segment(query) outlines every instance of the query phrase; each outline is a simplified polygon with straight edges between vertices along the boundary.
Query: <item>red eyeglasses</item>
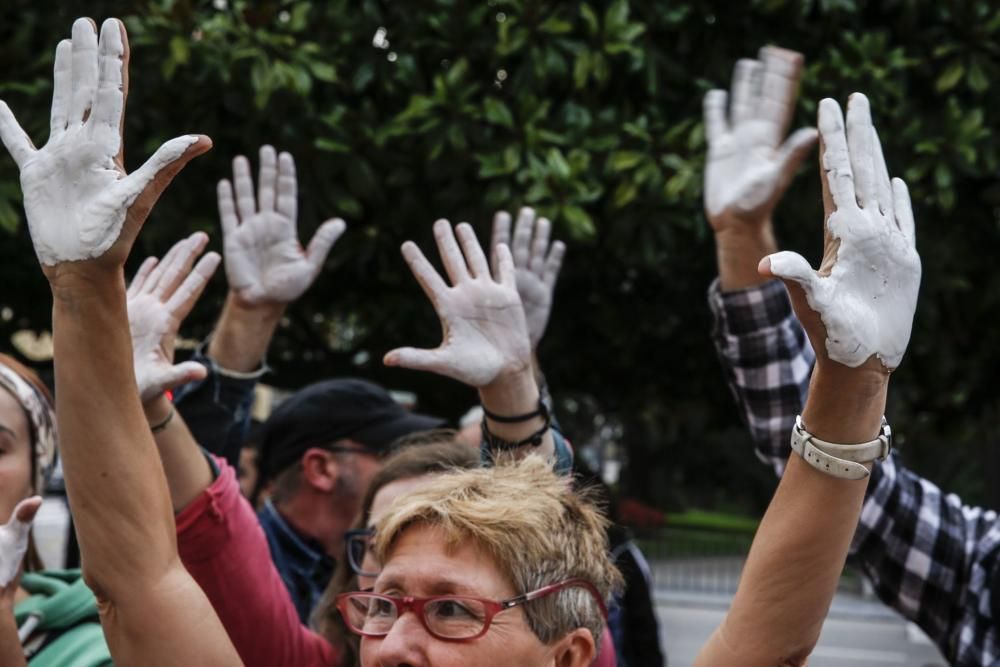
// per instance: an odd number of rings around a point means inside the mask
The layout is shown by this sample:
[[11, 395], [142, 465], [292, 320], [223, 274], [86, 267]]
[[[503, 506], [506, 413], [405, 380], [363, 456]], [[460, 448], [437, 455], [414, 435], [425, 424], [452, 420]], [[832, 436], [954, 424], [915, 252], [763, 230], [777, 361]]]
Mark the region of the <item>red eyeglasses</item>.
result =
[[465, 596], [448, 595], [423, 598], [390, 596], [367, 592], [344, 593], [337, 596], [337, 606], [350, 630], [360, 636], [377, 638], [386, 636], [400, 616], [412, 609], [428, 632], [433, 636], [446, 641], [471, 641], [480, 638], [488, 631], [493, 619], [497, 614], [567, 588], [578, 587], [587, 590], [597, 602], [603, 616], [607, 619], [607, 610], [599, 592], [594, 585], [584, 579], [571, 579], [501, 601]]

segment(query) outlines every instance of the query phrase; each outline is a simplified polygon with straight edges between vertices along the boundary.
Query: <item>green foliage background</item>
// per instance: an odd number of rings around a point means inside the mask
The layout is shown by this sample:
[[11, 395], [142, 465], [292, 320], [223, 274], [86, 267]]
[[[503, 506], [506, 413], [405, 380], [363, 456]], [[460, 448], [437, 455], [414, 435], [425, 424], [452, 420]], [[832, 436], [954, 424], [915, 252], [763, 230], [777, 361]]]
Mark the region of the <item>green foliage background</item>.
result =
[[[758, 0], [750, 1], [348, 0], [218, 3], [183, 0], [71, 3], [7, 0], [0, 7], [0, 93], [39, 144], [47, 133], [53, 50], [76, 16], [121, 16], [129, 29], [133, 53], [126, 141], [130, 169], [170, 136], [193, 131], [211, 135], [216, 149], [184, 170], [143, 231], [139, 253], [159, 253], [193, 228], [218, 234], [213, 182], [226, 175], [231, 157], [269, 141], [298, 159], [304, 237], [325, 218], [341, 214], [350, 224], [318, 284], [293, 308], [271, 355], [274, 383], [291, 387], [330, 374], [361, 374], [419, 392], [423, 409], [456, 417], [475, 399], [470, 392], [437, 378], [381, 368], [381, 354], [399, 344], [435, 345], [440, 336], [435, 316], [398, 256], [398, 245], [409, 237], [430, 248], [430, 222], [439, 217], [472, 221], [485, 239], [493, 210], [531, 204], [551, 218], [570, 247], [541, 357], [571, 435], [580, 443], [595, 435], [622, 439], [628, 453], [624, 490], [661, 506], [761, 509], [774, 486], [769, 471], [756, 463], [711, 349], [705, 289], [714, 275], [714, 248], [700, 207], [704, 141], [699, 108], [705, 90], [728, 83], [733, 63], [771, 42], [802, 51], [808, 59], [796, 124], [812, 123], [819, 98], [862, 90], [870, 96], [891, 169], [911, 185], [925, 276], [911, 349], [893, 384], [889, 414], [910, 465], [968, 500], [996, 504], [1000, 463], [994, 436], [1000, 410], [992, 315], [1000, 311], [997, 162], [1000, 92], [989, 85], [1000, 76], [1000, 11], [980, 0]], [[6, 157], [0, 164], [0, 285], [13, 316], [0, 321], [0, 334], [48, 327], [50, 302], [23, 225], [16, 168]], [[821, 217], [818, 179], [810, 164], [783, 201], [775, 221], [783, 246], [819, 258]], [[220, 274], [190, 322], [191, 337], [207, 333], [226, 289]], [[387, 28], [388, 49], [372, 46], [377, 27]]]

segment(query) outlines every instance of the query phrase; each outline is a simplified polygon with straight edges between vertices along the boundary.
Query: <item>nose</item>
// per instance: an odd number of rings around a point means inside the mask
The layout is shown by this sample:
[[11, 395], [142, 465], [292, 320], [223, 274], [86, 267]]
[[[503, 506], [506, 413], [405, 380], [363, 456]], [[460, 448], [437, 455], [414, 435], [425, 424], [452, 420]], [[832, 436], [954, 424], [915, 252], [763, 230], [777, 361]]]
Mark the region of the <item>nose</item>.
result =
[[[416, 613], [408, 610], [397, 619], [386, 636], [380, 639], [363, 638], [362, 657], [366, 653], [364, 644], [369, 643], [376, 644], [374, 654], [378, 660], [374, 663], [379, 667], [429, 667], [426, 649], [428, 642], [435, 640], [426, 631]], [[363, 661], [363, 667], [368, 667], [369, 663]]]

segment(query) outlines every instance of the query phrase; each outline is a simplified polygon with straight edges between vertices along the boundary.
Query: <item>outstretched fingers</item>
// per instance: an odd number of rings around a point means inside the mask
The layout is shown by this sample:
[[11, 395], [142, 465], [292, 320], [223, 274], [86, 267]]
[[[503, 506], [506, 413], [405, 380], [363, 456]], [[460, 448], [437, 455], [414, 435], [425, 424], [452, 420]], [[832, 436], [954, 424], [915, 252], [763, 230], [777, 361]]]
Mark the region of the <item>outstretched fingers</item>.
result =
[[120, 157], [122, 145], [121, 131], [125, 100], [124, 93], [125, 42], [123, 36], [123, 27], [117, 19], [108, 19], [102, 24], [98, 53], [99, 70], [93, 107], [88, 123], [91, 135], [95, 141], [109, 156]]
[[0, 139], [19, 168], [23, 167], [36, 151], [30, 139], [21, 127], [5, 102], [0, 101]]
[[733, 126], [752, 119], [757, 109], [759, 98], [759, 88], [762, 65], [759, 61], [748, 59], [741, 59], [735, 65], [732, 84], [732, 98], [731, 121]]
[[186, 318], [203, 292], [221, 262], [221, 256], [215, 252], [210, 252], [201, 258], [190, 271], [166, 302], [167, 309], [180, 321]]
[[877, 205], [875, 167], [872, 144], [874, 135], [869, 103], [867, 97], [860, 93], [854, 93], [849, 97], [847, 115], [847, 139], [851, 165], [854, 175], [855, 194], [861, 208], [869, 208]]
[[804, 61], [802, 54], [790, 50], [772, 46], [768, 46], [760, 49], [759, 58], [763, 65], [760, 102], [756, 117], [767, 123], [769, 129], [768, 140], [769, 145], [776, 146], [781, 142], [790, 124], [794, 111], [796, 95]]
[[703, 99], [703, 117], [707, 142], [711, 145], [728, 131], [728, 123], [726, 119], [728, 95], [724, 90], [714, 89], [707, 92]]
[[415, 278], [436, 309], [449, 288], [442, 278], [433, 267], [416, 244], [411, 241], [407, 241], [402, 245], [401, 250], [403, 256]]
[[150, 256], [143, 261], [129, 285], [127, 289], [127, 298], [130, 299], [134, 298], [144, 291], [144, 286], [154, 268], [158, 265], [159, 261], [156, 257]]
[[274, 148], [269, 145], [265, 145], [260, 148], [259, 157], [260, 162], [259, 167], [258, 189], [259, 211], [273, 211], [275, 206], [276, 187], [278, 174], [277, 155]]
[[332, 248], [346, 230], [346, 224], [342, 219], [336, 218], [323, 222], [310, 241], [306, 252], [307, 260], [312, 268], [314, 277], [321, 271]]
[[297, 179], [294, 159], [290, 153], [282, 152], [278, 158], [277, 197], [276, 211], [293, 222], [297, 221]]
[[562, 264], [566, 249], [565, 244], [561, 241], [557, 241], [553, 243], [546, 261], [543, 276], [543, 283], [551, 289], [555, 286]]
[[407, 368], [413, 370], [433, 372], [439, 374], [447, 374], [445, 370], [450, 367], [447, 361], [447, 355], [439, 349], [423, 349], [408, 347], [403, 347], [389, 351], [384, 357], [383, 362], [386, 366]]
[[899, 228], [912, 245], [915, 246], [915, 222], [911, 204], [911, 200], [906, 183], [902, 179], [894, 178], [891, 182], [893, 197], [894, 215]]
[[170, 297], [190, 271], [195, 259], [203, 250], [207, 244], [208, 238], [204, 232], [197, 232], [175, 244], [159, 264], [147, 282], [146, 291], [156, 296], [162, 301]]
[[160, 196], [176, 175], [190, 160], [211, 149], [211, 140], [203, 135], [187, 135], [172, 139], [165, 143], [137, 170], [118, 181], [114, 186], [120, 199], [129, 209], [130, 216], [141, 224]]
[[491, 262], [496, 265], [496, 248], [500, 243], [510, 245], [511, 223], [511, 215], [505, 211], [497, 211], [494, 216], [490, 246], [491, 256]]
[[529, 207], [524, 207], [519, 210], [514, 230], [514, 234], [511, 249], [516, 267], [527, 267], [530, 261], [530, 249], [533, 232], [535, 217], [535, 211]]
[[509, 288], [516, 290], [516, 269], [510, 249], [506, 244], [502, 243], [495, 248], [496, 258], [496, 281]]
[[872, 134], [873, 160], [875, 183], [875, 189], [877, 204], [882, 214], [895, 223], [896, 218], [894, 210], [894, 198], [890, 176], [877, 131], [873, 127]]
[[224, 238], [229, 237], [237, 228], [239, 224], [239, 219], [237, 215], [233, 189], [230, 181], [226, 179], [221, 179], [217, 186], [217, 200], [220, 220]]
[[812, 150], [817, 141], [818, 133], [815, 128], [801, 128], [792, 134], [782, 145], [778, 154], [779, 170], [778, 193], [784, 192], [791, 182], [802, 163]]
[[857, 201], [855, 197], [854, 175], [852, 169], [842, 111], [838, 103], [834, 99], [826, 98], [819, 103], [818, 124], [822, 147], [821, 161], [824, 173], [824, 187], [828, 192], [834, 206], [838, 209], [857, 208]]
[[439, 219], [434, 223], [433, 232], [442, 262], [451, 282], [455, 285], [469, 278], [469, 268], [456, 240], [454, 232], [449, 221], [445, 219]]
[[240, 219], [244, 221], [256, 214], [256, 204], [249, 160], [243, 155], [233, 158], [233, 184], [235, 189], [236, 205]]
[[72, 40], [64, 39], [57, 45], [53, 73], [53, 98], [50, 116], [50, 141], [63, 133], [66, 129], [70, 112], [73, 91], [72, 70]]
[[491, 278], [488, 261], [472, 227], [464, 222], [457, 225], [455, 231], [469, 270], [473, 278]]
[[534, 237], [531, 246], [531, 251], [528, 269], [533, 273], [540, 277], [543, 275], [546, 258], [549, 248], [551, 229], [551, 222], [546, 218], [542, 217], [537, 220], [534, 231]]
[[95, 97], [99, 78], [98, 57], [98, 43], [96, 26], [90, 18], [79, 18], [74, 23], [72, 29], [72, 94], [68, 124], [73, 125], [80, 125], [86, 120], [91, 111]]

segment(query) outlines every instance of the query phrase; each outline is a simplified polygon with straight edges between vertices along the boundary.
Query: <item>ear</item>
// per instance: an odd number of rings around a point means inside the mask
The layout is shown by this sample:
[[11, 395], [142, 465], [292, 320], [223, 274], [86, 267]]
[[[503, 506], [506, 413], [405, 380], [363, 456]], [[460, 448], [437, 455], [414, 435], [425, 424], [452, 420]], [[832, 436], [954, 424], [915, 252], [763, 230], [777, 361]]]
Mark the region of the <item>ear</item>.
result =
[[[560, 639], [553, 648], [553, 663], [555, 667], [589, 667], [597, 656], [595, 642], [589, 630], [579, 627]], [[613, 646], [603, 646], [603, 650], [615, 651]]]
[[304, 483], [312, 490], [323, 493], [331, 493], [336, 485], [338, 477], [336, 460], [332, 453], [321, 448], [314, 447], [306, 450], [302, 455], [301, 462], [303, 473], [302, 478]]

